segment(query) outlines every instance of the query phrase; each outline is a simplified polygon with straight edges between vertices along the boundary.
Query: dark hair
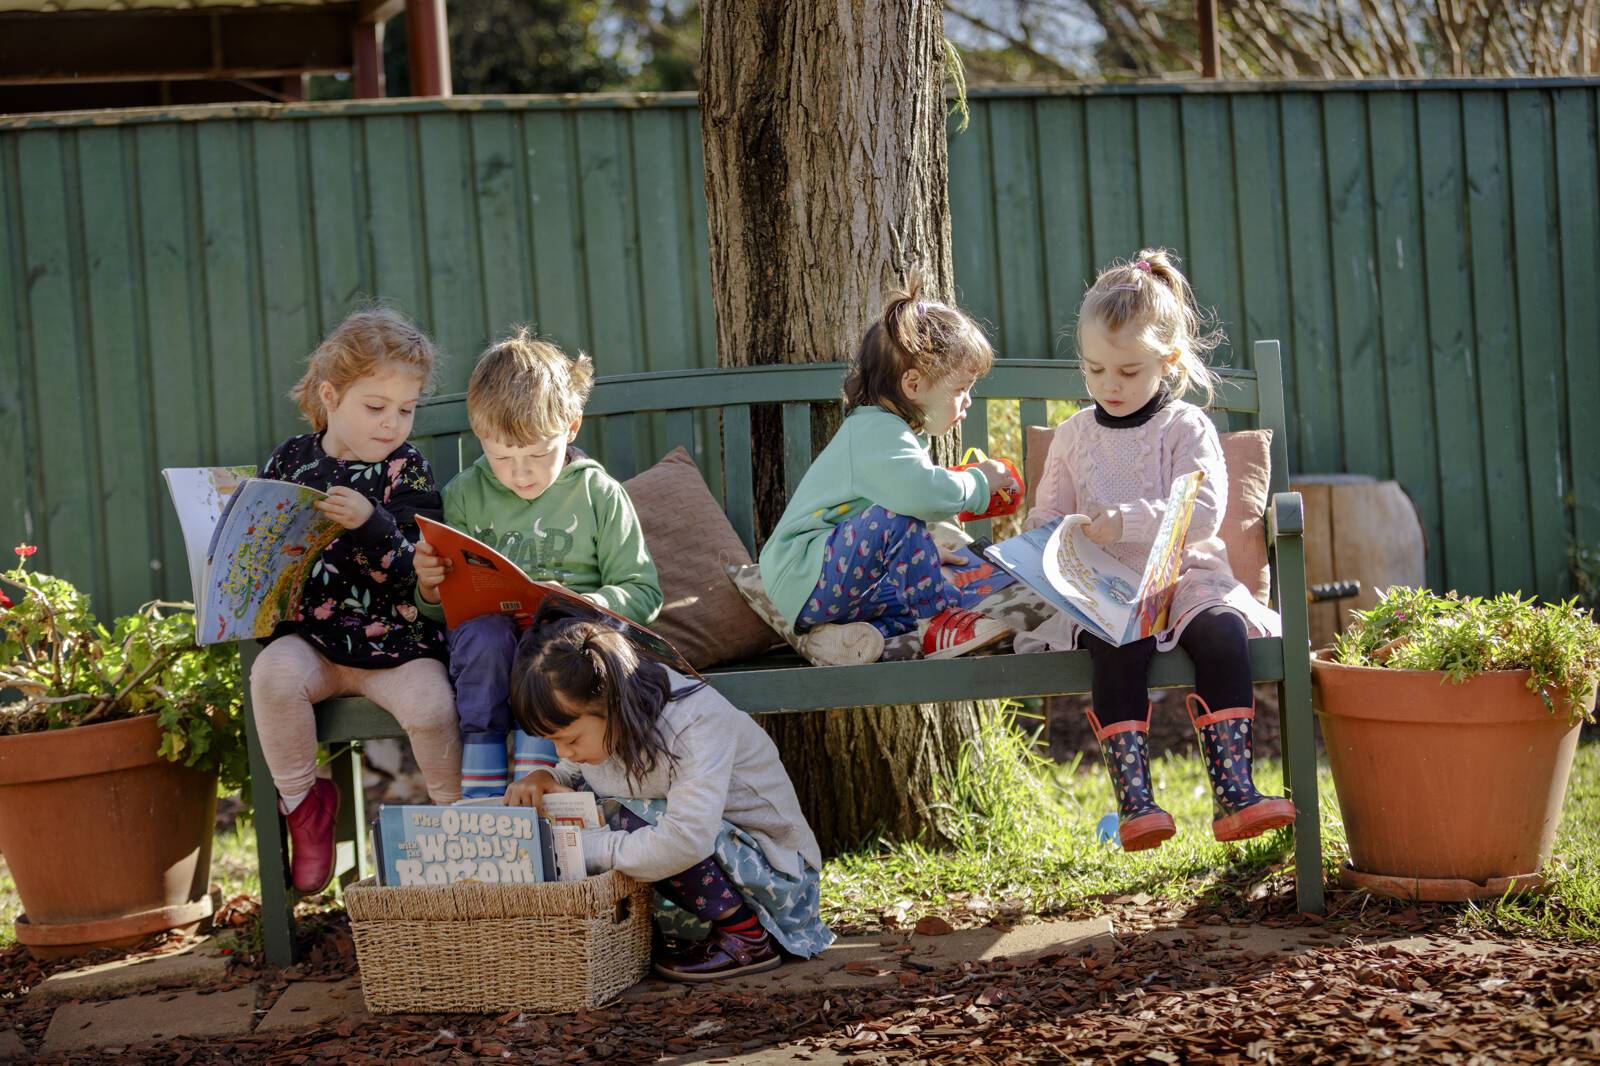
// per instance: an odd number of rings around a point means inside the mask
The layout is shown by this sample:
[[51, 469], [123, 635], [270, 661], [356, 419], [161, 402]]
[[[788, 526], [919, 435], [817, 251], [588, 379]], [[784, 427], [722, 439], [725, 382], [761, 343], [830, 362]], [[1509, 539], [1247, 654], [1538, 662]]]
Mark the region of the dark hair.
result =
[[510, 705], [519, 726], [529, 733], [544, 737], [570, 726], [583, 712], [570, 714], [557, 699], [558, 694], [567, 707], [602, 707], [606, 722], [605, 739], [609, 751], [620, 760], [628, 780], [637, 782], [655, 769], [662, 756], [676, 763], [660, 732], [659, 717], [672, 695], [672, 681], [663, 665], [641, 657], [624, 633], [606, 616], [567, 601], [547, 599], [535, 615], [530, 630], [523, 636], [510, 676]]
[[878, 405], [896, 414], [918, 432], [924, 427], [921, 413], [903, 393], [902, 381], [906, 372], [914, 368], [937, 382], [963, 369], [981, 378], [993, 366], [993, 349], [974, 321], [960, 310], [940, 302], [921, 299], [922, 279], [913, 275], [904, 291], [891, 292], [882, 317], [868, 328], [844, 380], [844, 395], [847, 411], [866, 405]]

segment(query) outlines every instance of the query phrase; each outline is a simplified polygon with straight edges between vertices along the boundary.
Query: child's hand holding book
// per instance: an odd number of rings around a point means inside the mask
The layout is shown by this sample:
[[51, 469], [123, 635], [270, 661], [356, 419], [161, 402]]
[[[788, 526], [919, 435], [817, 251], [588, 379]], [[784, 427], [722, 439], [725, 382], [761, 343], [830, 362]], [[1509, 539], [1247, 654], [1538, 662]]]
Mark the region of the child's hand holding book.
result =
[[352, 488], [337, 485], [328, 489], [326, 498], [315, 502], [313, 506], [323, 514], [348, 530], [357, 529], [373, 515], [374, 505], [369, 499]]
[[1082, 527], [1085, 536], [1094, 543], [1102, 547], [1121, 540], [1123, 529], [1122, 511], [1095, 503], [1089, 503], [1085, 505], [1083, 513], [1090, 521]]
[[559, 783], [552, 774], [544, 770], [536, 770], [511, 782], [507, 787], [503, 802], [507, 806], [531, 806], [542, 810], [544, 797], [549, 794], [574, 792], [572, 788]]
[[445, 579], [451, 568], [451, 561], [438, 553], [436, 549], [424, 538], [418, 540], [413, 561], [413, 566], [416, 577], [418, 590], [423, 600], [432, 604], [438, 604], [440, 600], [439, 587]]

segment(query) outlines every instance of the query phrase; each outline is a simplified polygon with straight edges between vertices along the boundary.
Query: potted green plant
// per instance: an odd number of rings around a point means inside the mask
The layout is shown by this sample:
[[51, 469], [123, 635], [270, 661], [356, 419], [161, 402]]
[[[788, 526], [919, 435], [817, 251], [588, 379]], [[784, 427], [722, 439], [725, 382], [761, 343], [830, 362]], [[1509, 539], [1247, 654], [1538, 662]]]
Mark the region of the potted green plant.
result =
[[1314, 699], [1350, 848], [1344, 883], [1404, 898], [1435, 901], [1493, 897], [1515, 888], [1536, 888], [1551, 851], [1581, 723], [1592, 714], [1600, 665], [1600, 626], [1573, 602], [1541, 605], [1512, 593], [1482, 598], [1392, 587], [1371, 610], [1355, 612], [1355, 620], [1333, 645], [1312, 657]]
[[157, 930], [196, 925], [212, 912], [208, 881], [218, 779], [229, 789], [241, 787], [248, 775], [241, 719], [238, 662], [234, 645], [197, 646], [191, 605], [151, 602], [107, 628], [94, 618], [88, 598], [67, 581], [26, 568], [35, 547], [20, 545], [17, 567], [0, 575], [0, 846], [25, 909], [16, 922], [16, 938], [39, 957], [63, 957], [92, 948], [132, 943]]

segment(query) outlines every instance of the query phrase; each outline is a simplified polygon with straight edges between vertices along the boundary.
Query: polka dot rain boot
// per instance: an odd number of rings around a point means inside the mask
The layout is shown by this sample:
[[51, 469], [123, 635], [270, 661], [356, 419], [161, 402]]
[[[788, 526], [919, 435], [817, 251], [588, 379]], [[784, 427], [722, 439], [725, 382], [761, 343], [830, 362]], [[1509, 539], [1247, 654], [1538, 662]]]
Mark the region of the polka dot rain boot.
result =
[[1151, 709], [1148, 703], [1145, 719], [1117, 722], [1103, 728], [1092, 708], [1087, 710], [1087, 716], [1097, 738], [1118, 799], [1118, 834], [1123, 851], [1139, 851], [1156, 847], [1175, 834], [1175, 824], [1171, 815], [1154, 803], [1149, 769], [1148, 732]]
[[1201, 697], [1192, 693], [1186, 697], [1186, 707], [1198, 733], [1211, 784], [1214, 811], [1213, 834], [1218, 841], [1234, 841], [1252, 838], [1269, 830], [1293, 824], [1296, 809], [1288, 798], [1261, 795], [1254, 786], [1251, 773], [1254, 707], [1242, 707], [1212, 711]]

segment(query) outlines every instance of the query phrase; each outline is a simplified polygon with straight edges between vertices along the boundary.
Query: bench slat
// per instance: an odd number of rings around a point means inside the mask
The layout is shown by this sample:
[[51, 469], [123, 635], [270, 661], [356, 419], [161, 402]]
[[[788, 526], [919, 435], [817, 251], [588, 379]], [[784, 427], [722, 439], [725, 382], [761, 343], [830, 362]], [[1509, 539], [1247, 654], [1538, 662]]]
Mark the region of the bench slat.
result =
[[792, 498], [812, 459], [811, 440], [811, 413], [809, 403], [785, 403], [782, 414], [784, 445], [784, 462], [786, 498]]
[[[1089, 690], [1091, 665], [1087, 651], [1021, 655], [1011, 654], [942, 660], [911, 660], [845, 667], [792, 666], [792, 655], [773, 656], [778, 668], [763, 668], [763, 661], [706, 673], [709, 683], [742, 710], [755, 714], [877, 704], [939, 702], [958, 700], [1038, 697]], [[405, 735], [392, 716], [362, 698], [340, 698], [317, 705], [318, 740], [324, 743]], [[1151, 665], [1149, 688], [1187, 687], [1193, 684], [1193, 665], [1182, 651], [1157, 653]], [[1250, 640], [1252, 676], [1258, 682], [1283, 680], [1283, 642], [1278, 638]]]
[[[990, 455], [991, 448], [987, 399], [976, 398], [973, 402], [961, 427], [961, 454], [958, 459], [964, 458], [968, 448], [975, 447]], [[968, 534], [976, 538], [992, 538], [992, 520], [975, 520], [964, 524]]]
[[699, 463], [695, 440], [695, 416], [693, 410], [681, 409], [668, 412], [665, 416], [665, 427], [666, 445], [663, 453], [672, 451], [675, 447], [682, 446]]
[[638, 471], [635, 438], [635, 421], [626, 415], [603, 419], [601, 434], [604, 465], [608, 473], [619, 482], [631, 477]]
[[[1087, 651], [1021, 655], [1013, 654], [942, 660], [914, 660], [876, 663], [864, 666], [715, 671], [705, 674], [710, 684], [741, 709], [754, 714], [876, 704], [938, 702], [975, 699], [1024, 698], [1090, 690], [1091, 666]], [[1148, 684], [1152, 689], [1192, 686], [1193, 666], [1186, 654], [1176, 651], [1155, 655]], [[1283, 643], [1278, 637], [1250, 640], [1252, 677], [1268, 683], [1284, 678]]]
[[750, 459], [752, 451], [751, 410], [748, 405], [735, 405], [722, 408], [724, 503], [726, 513], [732, 526], [753, 557], [755, 556], [754, 524], [754, 492]]

